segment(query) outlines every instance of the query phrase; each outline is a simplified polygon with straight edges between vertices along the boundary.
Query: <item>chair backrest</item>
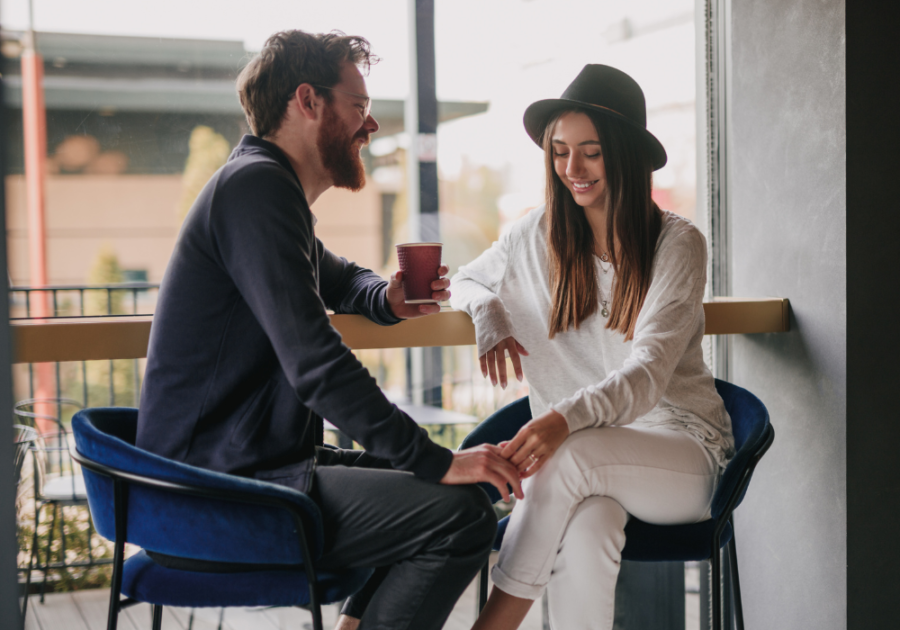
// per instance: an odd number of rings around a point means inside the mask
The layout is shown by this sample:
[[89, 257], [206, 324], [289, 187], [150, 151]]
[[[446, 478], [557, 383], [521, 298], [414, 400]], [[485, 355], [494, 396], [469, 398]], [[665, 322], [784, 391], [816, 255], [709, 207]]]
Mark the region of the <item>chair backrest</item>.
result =
[[745, 389], [727, 382], [716, 379], [715, 384], [730, 416], [735, 442], [735, 454], [724, 471], [712, 502], [712, 518], [719, 518], [732, 502], [736, 493], [739, 493], [730, 509], [740, 504], [746, 491], [746, 484], [749, 480], [748, 476], [774, 439], [774, 431], [769, 421], [769, 415], [763, 403], [755, 396]]
[[[33, 427], [37, 432], [39, 438], [34, 444], [35, 452], [40, 452], [39, 462], [42, 475], [50, 477], [65, 475], [72, 475], [75, 471], [69, 456], [69, 433], [63, 420], [84, 407], [79, 401], [66, 398], [46, 398], [44, 399], [27, 399], [19, 401], [13, 406], [13, 413], [22, 425]], [[79, 494], [72, 478], [71, 499], [76, 501]], [[41, 488], [36, 487], [39, 493]]]
[[[252, 495], [262, 500], [287, 501], [300, 512], [310, 550], [314, 558], [320, 557], [322, 546], [322, 524], [318, 508], [307, 495], [282, 486], [202, 469], [164, 458], [135, 447], [137, 427], [137, 410], [128, 408], [94, 408], [77, 412], [72, 421], [76, 451], [85, 461], [111, 469], [104, 474], [82, 467], [89, 505], [98, 533], [110, 540], [115, 540], [114, 477], [127, 485], [127, 518], [126, 541], [148, 550], [168, 555], [213, 562], [298, 565], [303, 563], [295, 519], [285, 507], [240, 502], [220, 497], [224, 491], [229, 496]], [[135, 477], [204, 489], [218, 496], [198, 496], [178, 490], [140, 484]]]
[[14, 463], [16, 484], [18, 485], [25, 459], [27, 453], [34, 443], [37, 438], [37, 433], [35, 429], [29, 426], [17, 425], [13, 425], [14, 433], [15, 455]]

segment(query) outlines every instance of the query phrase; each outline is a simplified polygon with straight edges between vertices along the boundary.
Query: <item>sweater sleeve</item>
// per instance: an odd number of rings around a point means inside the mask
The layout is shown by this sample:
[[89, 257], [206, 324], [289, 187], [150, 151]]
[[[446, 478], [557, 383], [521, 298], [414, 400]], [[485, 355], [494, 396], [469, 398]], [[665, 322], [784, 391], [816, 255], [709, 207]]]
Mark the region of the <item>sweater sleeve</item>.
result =
[[610, 372], [602, 382], [578, 390], [573, 396], [549, 406], [565, 417], [571, 431], [589, 427], [628, 424], [651, 411], [659, 402], [692, 337], [703, 324], [704, 314], [702, 300], [706, 282], [706, 245], [702, 234], [692, 227], [682, 230], [657, 251], [652, 271], [650, 287], [637, 321], [630, 353], [621, 368]]
[[373, 272], [334, 254], [325, 248], [321, 241], [316, 240], [319, 257], [320, 292], [327, 307], [339, 314], [361, 314], [381, 325], [391, 325], [402, 321], [394, 315], [387, 301], [386, 290], [389, 283]]
[[451, 294], [450, 305], [455, 309], [464, 311], [472, 317], [476, 332], [476, 340], [479, 356], [484, 354], [505, 338], [514, 335], [511, 317], [498, 293], [506, 272], [512, 246], [509, 235], [505, 234], [487, 250], [470, 263], [460, 268], [451, 280]]
[[289, 383], [303, 404], [344, 431], [374, 455], [389, 460], [396, 469], [409, 471], [426, 480], [439, 481], [450, 467], [452, 452], [433, 443], [422, 428], [386, 399], [376, 383], [345, 344], [330, 322], [315, 274], [318, 258], [321, 281], [339, 284], [325, 292], [330, 302], [378, 314], [383, 305], [383, 288], [367, 272], [329, 255], [321, 261], [313, 234], [312, 217], [302, 192], [290, 174], [274, 165], [243, 169], [219, 191], [210, 216], [209, 232], [221, 262], [268, 337]]

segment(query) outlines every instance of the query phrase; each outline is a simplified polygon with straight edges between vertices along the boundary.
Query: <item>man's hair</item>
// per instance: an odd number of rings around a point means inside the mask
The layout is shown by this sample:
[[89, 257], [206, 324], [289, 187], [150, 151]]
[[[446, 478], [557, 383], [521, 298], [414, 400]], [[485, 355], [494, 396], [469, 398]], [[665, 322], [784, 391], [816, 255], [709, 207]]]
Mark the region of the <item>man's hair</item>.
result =
[[[236, 82], [239, 99], [252, 133], [262, 138], [277, 132], [284, 117], [289, 100], [298, 86], [304, 83], [322, 87], [331, 87], [339, 83], [342, 66], [346, 62], [351, 62], [367, 73], [371, 65], [378, 62], [378, 58], [371, 53], [370, 44], [366, 39], [358, 36], [348, 36], [338, 30], [327, 33], [312, 34], [299, 30], [277, 32], [268, 39], [262, 49], [241, 71]], [[329, 103], [332, 97], [331, 90], [322, 90], [321, 94]]]

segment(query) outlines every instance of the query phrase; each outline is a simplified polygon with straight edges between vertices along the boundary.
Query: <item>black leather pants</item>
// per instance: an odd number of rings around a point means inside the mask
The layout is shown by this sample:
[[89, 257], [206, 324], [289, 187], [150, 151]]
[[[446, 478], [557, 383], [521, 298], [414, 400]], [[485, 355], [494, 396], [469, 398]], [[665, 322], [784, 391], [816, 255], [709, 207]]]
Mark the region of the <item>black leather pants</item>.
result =
[[386, 462], [355, 451], [339, 451], [321, 455], [316, 472], [313, 496], [322, 509], [326, 534], [326, 551], [319, 563], [320, 568], [357, 567], [379, 567], [367, 585], [346, 602], [343, 613], [361, 618], [361, 630], [440, 630], [458, 598], [487, 560], [496, 530], [496, 517], [485, 493], [476, 486], [449, 486], [425, 482], [408, 473], [390, 470]]

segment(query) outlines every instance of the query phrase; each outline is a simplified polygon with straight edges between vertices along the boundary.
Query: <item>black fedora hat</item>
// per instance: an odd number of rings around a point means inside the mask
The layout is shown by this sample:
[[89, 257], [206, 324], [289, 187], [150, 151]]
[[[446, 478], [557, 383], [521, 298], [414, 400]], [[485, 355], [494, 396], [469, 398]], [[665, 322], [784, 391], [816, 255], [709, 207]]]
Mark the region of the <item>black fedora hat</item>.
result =
[[646, 129], [646, 107], [643, 93], [639, 85], [627, 74], [615, 68], [599, 64], [587, 64], [559, 99], [548, 99], [535, 102], [526, 109], [524, 116], [524, 124], [527, 132], [537, 145], [542, 147], [542, 137], [547, 124], [554, 115], [563, 110], [574, 109], [586, 110], [601, 113], [623, 121], [635, 128], [651, 159], [654, 171], [662, 168], [667, 162], [666, 152], [659, 140]]

